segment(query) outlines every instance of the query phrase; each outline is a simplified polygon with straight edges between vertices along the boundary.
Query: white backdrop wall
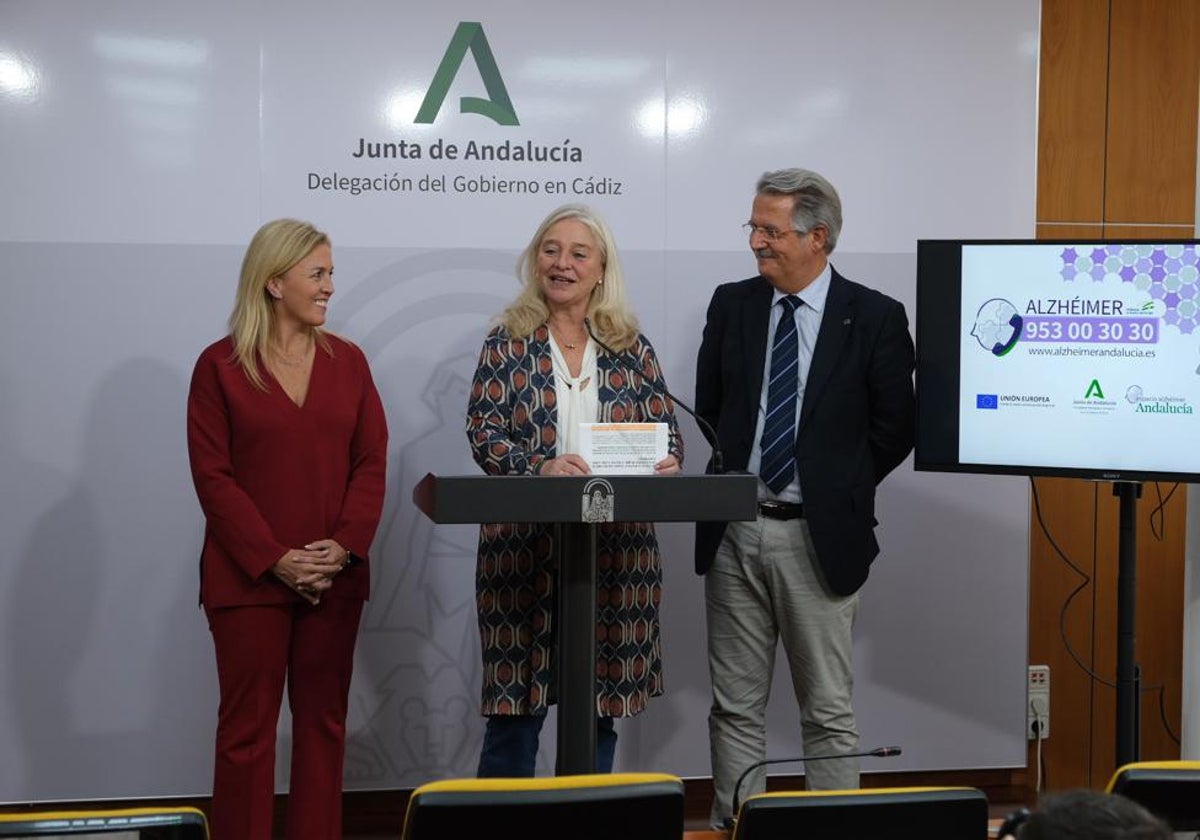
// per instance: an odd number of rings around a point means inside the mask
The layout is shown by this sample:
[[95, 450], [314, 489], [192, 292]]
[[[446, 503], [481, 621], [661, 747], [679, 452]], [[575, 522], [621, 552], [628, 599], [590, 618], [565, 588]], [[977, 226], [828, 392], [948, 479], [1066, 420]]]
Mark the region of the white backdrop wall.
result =
[[[424, 472], [474, 473], [461, 425], [467, 386], [488, 320], [517, 292], [512, 262], [545, 212], [568, 199], [592, 202], [612, 221], [638, 313], [676, 391], [690, 397], [704, 308], [715, 284], [754, 273], [743, 235], [755, 178], [765, 169], [801, 164], [825, 173], [841, 190], [847, 220], [834, 263], [845, 274], [898, 296], [913, 317], [917, 237], [1024, 237], [1033, 231], [1038, 2], [1029, 0], [683, 3], [674, 0], [568, 7], [550, 2], [418, 4], [357, 0], [334, 6], [309, 0], [190, 3], [6, 0], [0, 7], [0, 258], [9, 322], [0, 341], [0, 802], [207, 794], [217, 691], [209, 638], [195, 595], [202, 522], [187, 472], [183, 426], [187, 384], [196, 353], [223, 332], [243, 247], [260, 222], [286, 214], [311, 219], [333, 235], [338, 276], [330, 326], [365, 347], [386, 405], [392, 436], [386, 513], [372, 556], [374, 583], [356, 658], [346, 776], [349, 789], [409, 787], [435, 777], [472, 774], [482, 728], [473, 604], [474, 528], [431, 526], [410, 504], [411, 487]], [[865, 770], [1023, 766], [1028, 500], [1021, 478], [915, 474], [907, 463], [883, 484], [879, 505], [883, 551], [866, 588], [856, 651], [856, 699], [864, 745], [902, 744], [903, 757]], [[708, 775], [702, 586], [691, 570], [691, 529], [663, 526], [667, 592], [663, 612], [667, 691], [642, 717], [622, 723], [619, 767]], [[432, 125], [413, 121], [458, 25], [480, 22], [519, 125], [459, 111], [461, 97], [489, 97], [473, 53], [468, 53]], [[770, 754], [798, 753], [798, 721], [787, 680], [778, 680], [771, 711]], [[470, 143], [558, 149], [564, 163], [465, 159]], [[529, 193], [456, 191], [455, 179], [512, 182]], [[410, 157], [355, 157], [360, 143], [403, 143]], [[701, 471], [708, 449], [687, 420], [688, 471]], [[323, 178], [372, 178], [384, 191], [322, 189]], [[553, 737], [543, 747], [542, 770], [552, 765]]]

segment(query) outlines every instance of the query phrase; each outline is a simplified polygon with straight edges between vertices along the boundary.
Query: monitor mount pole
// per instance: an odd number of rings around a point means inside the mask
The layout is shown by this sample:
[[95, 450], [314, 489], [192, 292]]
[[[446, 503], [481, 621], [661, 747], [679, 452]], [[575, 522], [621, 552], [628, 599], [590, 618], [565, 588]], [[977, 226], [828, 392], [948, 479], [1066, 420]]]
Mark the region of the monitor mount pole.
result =
[[1119, 498], [1119, 526], [1117, 595], [1116, 756], [1118, 767], [1140, 760], [1140, 670], [1135, 662], [1136, 576], [1136, 562], [1137, 500], [1141, 497], [1142, 487], [1140, 482], [1119, 481], [1113, 483], [1113, 494]]

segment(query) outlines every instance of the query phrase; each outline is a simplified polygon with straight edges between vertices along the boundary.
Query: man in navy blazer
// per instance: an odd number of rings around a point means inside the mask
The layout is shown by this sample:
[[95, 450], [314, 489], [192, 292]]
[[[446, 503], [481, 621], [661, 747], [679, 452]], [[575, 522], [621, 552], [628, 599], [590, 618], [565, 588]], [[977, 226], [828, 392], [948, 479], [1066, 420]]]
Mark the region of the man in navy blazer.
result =
[[[852, 706], [852, 628], [858, 608], [858, 592], [878, 551], [874, 502], [876, 485], [908, 456], [914, 442], [913, 345], [902, 303], [839, 275], [828, 262], [841, 229], [841, 203], [833, 185], [816, 173], [798, 168], [765, 173], [758, 182], [747, 231], [760, 275], [719, 286], [712, 295], [697, 364], [696, 410], [715, 428], [727, 470], [759, 473], [759, 515], [755, 522], [697, 524], [696, 569], [705, 576], [709, 663], [714, 697], [709, 721], [714, 781], [713, 826], [720, 826], [730, 817], [736, 781], [751, 765], [766, 758], [765, 717], [776, 645], [782, 638], [800, 711], [805, 756], [835, 756], [857, 751], [858, 739]], [[809, 789], [844, 789], [858, 787], [857, 759], [809, 761], [805, 769]], [[752, 771], [737, 792], [740, 800], [765, 789], [765, 771]]]

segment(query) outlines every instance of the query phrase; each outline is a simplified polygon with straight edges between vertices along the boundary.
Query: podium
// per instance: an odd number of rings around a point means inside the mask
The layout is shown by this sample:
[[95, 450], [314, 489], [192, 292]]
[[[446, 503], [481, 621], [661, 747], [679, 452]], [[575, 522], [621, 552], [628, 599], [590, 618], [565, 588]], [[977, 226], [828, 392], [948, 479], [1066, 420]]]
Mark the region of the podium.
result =
[[645, 476], [436, 476], [428, 473], [413, 489], [414, 504], [434, 523], [451, 524], [521, 522], [551, 523], [556, 526], [555, 548], [558, 572], [558, 609], [557, 692], [558, 708], [556, 773], [563, 776], [595, 772], [596, 614], [596, 563], [598, 526], [605, 522], [737, 521], [754, 519], [757, 514], [757, 477], [749, 474]]

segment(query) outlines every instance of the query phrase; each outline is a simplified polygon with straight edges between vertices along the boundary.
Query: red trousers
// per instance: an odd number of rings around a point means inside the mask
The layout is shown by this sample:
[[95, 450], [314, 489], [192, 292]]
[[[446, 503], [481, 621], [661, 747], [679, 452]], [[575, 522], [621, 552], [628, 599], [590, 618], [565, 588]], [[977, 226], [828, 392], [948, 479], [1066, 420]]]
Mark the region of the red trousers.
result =
[[210, 835], [217, 840], [267, 840], [271, 839], [274, 795], [276, 730], [285, 680], [292, 717], [292, 759], [286, 835], [289, 840], [337, 840], [342, 837], [341, 801], [347, 707], [355, 643], [363, 602], [356, 600], [329, 599], [314, 607], [302, 603], [205, 609], [215, 646], [220, 691]]

